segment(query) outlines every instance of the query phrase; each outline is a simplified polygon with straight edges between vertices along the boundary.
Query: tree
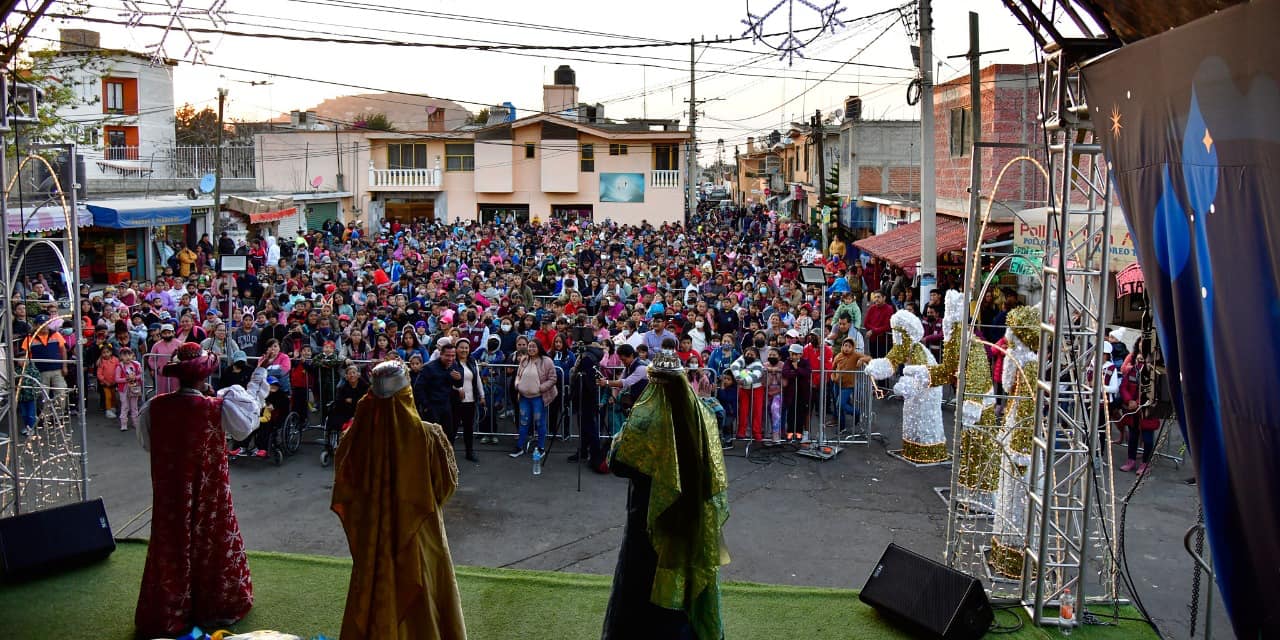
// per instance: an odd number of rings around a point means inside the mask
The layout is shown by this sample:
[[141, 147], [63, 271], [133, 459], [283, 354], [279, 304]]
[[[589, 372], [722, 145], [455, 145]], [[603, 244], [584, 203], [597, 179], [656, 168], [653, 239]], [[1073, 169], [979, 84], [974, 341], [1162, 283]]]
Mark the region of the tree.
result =
[[[58, 112], [65, 109], [102, 103], [100, 92], [85, 90], [84, 86], [97, 81], [82, 79], [102, 76], [109, 64], [102, 56], [89, 52], [82, 52], [73, 56], [61, 55], [58, 49], [45, 49], [27, 52], [17, 58], [15, 73], [17, 77], [39, 89], [41, 93], [38, 101], [35, 122], [15, 126], [15, 136], [19, 153], [24, 156], [30, 143], [58, 143], [74, 141], [79, 144], [93, 146], [98, 144], [102, 126], [111, 124], [118, 119], [108, 118], [81, 123], [60, 116]], [[15, 150], [6, 145], [5, 155], [14, 157]], [[15, 104], [15, 111], [21, 108]]]
[[353, 123], [354, 128], [381, 131], [395, 131], [396, 127], [388, 118], [385, 113], [378, 112], [369, 114], [361, 119], [357, 120]]
[[185, 146], [216, 146], [218, 141], [218, 119], [217, 112], [209, 106], [197, 112], [192, 104], [187, 103], [178, 108], [175, 113], [175, 131], [177, 144]]
[[490, 111], [488, 107], [484, 107], [477, 114], [468, 114], [467, 119], [468, 124], [478, 125], [482, 126], [486, 125], [490, 115]]

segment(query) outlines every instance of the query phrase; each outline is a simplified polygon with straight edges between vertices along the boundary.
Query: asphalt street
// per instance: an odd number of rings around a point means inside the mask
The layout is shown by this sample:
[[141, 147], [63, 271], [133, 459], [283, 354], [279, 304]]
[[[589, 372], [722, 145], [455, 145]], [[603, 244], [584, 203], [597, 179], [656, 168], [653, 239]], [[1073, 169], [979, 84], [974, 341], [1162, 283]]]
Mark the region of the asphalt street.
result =
[[[949, 484], [948, 468], [913, 468], [885, 453], [898, 445], [901, 403], [878, 401], [876, 424], [888, 440], [847, 448], [833, 460], [823, 462], [784, 452], [746, 458], [741, 447], [727, 453], [731, 515], [724, 533], [732, 560], [722, 573], [725, 579], [796, 585], [859, 588], [890, 541], [937, 559], [943, 555], [947, 509], [932, 488]], [[530, 458], [508, 459], [509, 438], [500, 444], [479, 446], [479, 464], [462, 460], [459, 444], [460, 487], [446, 509], [446, 527], [456, 564], [606, 574], [613, 572], [624, 520], [626, 480], [599, 475], [564, 461], [572, 445], [556, 443], [540, 476], [532, 476]], [[238, 459], [232, 463], [233, 498], [243, 534], [249, 549], [340, 556], [350, 555], [338, 520], [329, 509], [333, 469], [320, 467], [320, 446], [308, 443], [279, 468], [264, 460]], [[1192, 563], [1182, 546], [1183, 533], [1196, 520], [1197, 500], [1194, 488], [1181, 482], [1191, 472], [1161, 459], [1133, 499], [1127, 515], [1126, 540], [1130, 570], [1141, 598], [1168, 638], [1188, 637]], [[134, 437], [95, 411], [87, 431], [92, 496], [103, 496], [116, 536], [147, 537], [151, 496], [147, 456]], [[1232, 637], [1220, 605], [1213, 612], [1215, 637]], [[1122, 498], [1134, 481], [1133, 474], [1116, 473], [1117, 491]], [[1117, 466], [1123, 462], [1124, 448], [1116, 448]], [[313, 441], [320, 432], [308, 431], [304, 440]]]

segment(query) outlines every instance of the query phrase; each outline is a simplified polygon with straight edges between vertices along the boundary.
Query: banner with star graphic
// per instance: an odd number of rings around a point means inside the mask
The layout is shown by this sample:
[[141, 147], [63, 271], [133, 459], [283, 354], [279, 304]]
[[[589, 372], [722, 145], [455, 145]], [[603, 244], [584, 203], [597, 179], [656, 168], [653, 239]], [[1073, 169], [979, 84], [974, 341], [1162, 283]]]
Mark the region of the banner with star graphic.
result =
[[1136, 247], [1155, 318], [1177, 413], [1194, 462], [1219, 586], [1238, 638], [1280, 637], [1280, 609], [1272, 602], [1280, 590], [1280, 85], [1280, 41], [1274, 30], [1280, 23], [1280, 0], [1242, 4], [1110, 53], [1083, 68], [1088, 100]]

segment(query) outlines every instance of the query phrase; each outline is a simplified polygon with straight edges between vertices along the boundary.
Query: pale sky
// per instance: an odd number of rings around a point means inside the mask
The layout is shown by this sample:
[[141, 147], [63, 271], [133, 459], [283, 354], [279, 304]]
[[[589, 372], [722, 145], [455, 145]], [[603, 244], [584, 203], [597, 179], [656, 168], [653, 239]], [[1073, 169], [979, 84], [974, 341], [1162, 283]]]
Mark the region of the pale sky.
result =
[[[581, 101], [604, 104], [607, 118], [642, 117], [687, 118], [689, 49], [688, 45], [603, 52], [550, 51], [491, 52], [303, 42], [195, 34], [209, 40], [207, 62], [243, 72], [182, 62], [175, 72], [175, 103], [215, 104], [218, 86], [229, 89], [228, 116], [254, 120], [314, 105], [336, 95], [387, 90], [421, 93], [454, 100], [474, 112], [484, 105], [512, 101], [520, 116], [542, 109], [541, 90], [561, 63], [575, 68]], [[222, 13], [228, 30], [425, 42], [490, 41], [529, 44], [586, 45], [636, 43], [635, 37], [686, 42], [689, 38], [742, 35], [747, 5], [754, 14], [766, 12], [780, 0], [649, 0], [645, 2], [405, 0], [228, 0]], [[864, 96], [864, 118], [917, 118], [919, 109], [905, 104], [906, 83], [915, 75], [902, 22], [894, 16], [856, 22], [852, 19], [902, 5], [901, 0], [841, 0], [848, 27], [818, 37], [791, 66], [761, 44], [747, 41], [699, 48], [697, 98], [724, 98], [701, 106], [700, 140], [724, 139], [729, 151], [747, 137], [811, 115], [840, 109], [846, 96]], [[940, 81], [967, 73], [968, 60], [945, 58], [968, 49], [968, 11], [978, 11], [982, 22], [982, 50], [1009, 49], [983, 58], [984, 64], [1034, 62], [1033, 42], [998, 0], [935, 0], [935, 64], [942, 59]], [[46, 47], [62, 26], [100, 31], [103, 46], [143, 51], [160, 38], [161, 30], [44, 19], [29, 44]], [[596, 35], [445, 19], [425, 12], [483, 18], [603, 33]], [[120, 21], [126, 9], [122, 0], [92, 0], [89, 15]], [[818, 25], [818, 14], [794, 0], [796, 29]], [[166, 38], [168, 55], [181, 59], [187, 47], [187, 37], [175, 30]], [[764, 31], [785, 31], [785, 0]], [[838, 65], [856, 55], [855, 61], [898, 68], [894, 69]], [[208, 8], [215, 0], [183, 0], [186, 7]], [[138, 2], [144, 9], [162, 11], [164, 0]], [[291, 79], [282, 75], [358, 85], [354, 87]], [[187, 18], [189, 27], [209, 27], [208, 19]], [[703, 79], [702, 74], [725, 70], [759, 77], [722, 73]], [[144, 21], [163, 24], [164, 16], [152, 16]]]

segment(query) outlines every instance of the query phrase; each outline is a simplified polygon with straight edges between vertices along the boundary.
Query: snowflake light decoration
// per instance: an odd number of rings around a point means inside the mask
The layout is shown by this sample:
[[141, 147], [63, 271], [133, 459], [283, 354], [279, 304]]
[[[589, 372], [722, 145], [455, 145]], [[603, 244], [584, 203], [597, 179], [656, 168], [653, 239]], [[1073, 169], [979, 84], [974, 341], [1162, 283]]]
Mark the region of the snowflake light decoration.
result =
[[141, 25], [145, 18], [159, 16], [166, 20], [159, 40], [147, 47], [153, 64], [159, 65], [171, 57], [166, 52], [166, 40], [174, 30], [182, 31], [189, 43], [183, 57], [194, 63], [206, 64], [206, 56], [212, 52], [205, 48], [210, 40], [197, 38], [186, 24], [188, 19], [205, 19], [215, 27], [225, 26], [226, 22], [221, 14], [227, 0], [215, 0], [206, 8], [192, 8], [184, 5], [185, 0], [164, 0], [166, 10], [152, 11], [144, 9], [137, 0], [123, 0], [128, 13], [118, 14], [126, 19], [127, 26], [134, 27]]
[[[779, 52], [779, 59], [786, 59], [789, 65], [793, 64], [795, 56], [804, 57], [802, 50], [826, 32], [835, 33], [837, 27], [845, 26], [839, 15], [847, 9], [837, 0], [833, 0], [825, 6], [820, 6], [807, 0], [778, 0], [774, 6], [762, 14], [751, 13], [749, 2], [747, 9], [747, 18], [740, 21], [748, 27], [742, 36], [752, 35], [752, 43], [761, 43]], [[766, 39], [766, 25], [781, 9], [785, 9], [786, 26], [785, 30], [778, 30], [783, 39], [775, 44]], [[797, 26], [797, 3], [818, 14], [819, 24], [811, 26]], [[802, 38], [796, 34], [807, 31], [815, 31], [809, 38]]]

